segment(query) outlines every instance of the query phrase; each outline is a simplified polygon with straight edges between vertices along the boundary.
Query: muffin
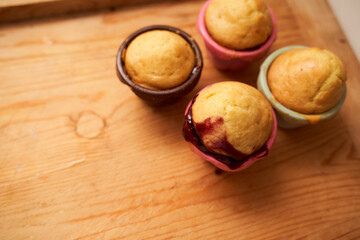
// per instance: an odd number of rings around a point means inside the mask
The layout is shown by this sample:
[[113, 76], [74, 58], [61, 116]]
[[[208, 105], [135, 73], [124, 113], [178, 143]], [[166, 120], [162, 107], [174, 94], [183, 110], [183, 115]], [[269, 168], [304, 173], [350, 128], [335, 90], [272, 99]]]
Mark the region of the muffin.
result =
[[129, 45], [125, 54], [125, 67], [132, 81], [146, 88], [157, 90], [169, 89], [177, 86], [184, 82], [189, 76], [195, 64], [195, 55], [189, 43], [183, 38], [177, 34], [166, 30], [153, 30], [141, 34], [134, 39]]
[[139, 29], [124, 40], [118, 52], [116, 65], [117, 67], [117, 74], [121, 82], [129, 86], [134, 93], [152, 106], [157, 106], [172, 103], [191, 91], [197, 84], [201, 75], [203, 64], [202, 55], [199, 47], [194, 39], [188, 34], [180, 29], [174, 27], [163, 25], [153, 25]]
[[203, 39], [209, 58], [215, 67], [221, 70], [239, 71], [247, 67], [250, 63], [255, 62], [264, 57], [276, 39], [278, 29], [276, 18], [271, 8], [267, 6], [260, 0], [207, 0], [204, 4], [199, 13], [197, 21], [197, 28]]
[[264, 2], [261, 0], [212, 0], [208, 6], [205, 13], [205, 24], [209, 33], [214, 40], [225, 48], [236, 50], [244, 50], [254, 48], [264, 43], [268, 39], [272, 32], [273, 26], [272, 19], [268, 9]]
[[276, 58], [269, 68], [267, 75], [267, 80], [270, 91], [276, 100], [287, 108], [299, 113], [308, 114], [314, 114], [326, 112], [337, 104], [344, 95], [346, 78], [346, 73], [344, 65], [340, 59], [330, 51], [316, 48], [308, 48], [304, 49], [294, 49], [287, 51]]
[[253, 155], [261, 153], [261, 156], [267, 155], [268, 149], [267, 142], [274, 132], [274, 118], [272, 108], [263, 95], [253, 87], [242, 83], [226, 81], [211, 85], [200, 92], [191, 102], [185, 116], [185, 122], [183, 130], [185, 140], [196, 146], [199, 151], [214, 158], [224, 164], [230, 169], [234, 170], [240, 167]]

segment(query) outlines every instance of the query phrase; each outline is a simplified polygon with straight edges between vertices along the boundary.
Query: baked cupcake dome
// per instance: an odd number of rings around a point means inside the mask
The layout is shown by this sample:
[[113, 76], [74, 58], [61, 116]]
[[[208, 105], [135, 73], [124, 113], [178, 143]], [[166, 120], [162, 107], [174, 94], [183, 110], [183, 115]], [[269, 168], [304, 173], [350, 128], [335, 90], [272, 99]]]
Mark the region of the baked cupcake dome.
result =
[[273, 25], [272, 24], [272, 19], [266, 5], [260, 0], [213, 0], [207, 7], [205, 15], [205, 23], [208, 31], [214, 40], [224, 47], [236, 50], [244, 50], [256, 47], [262, 44], [268, 39], [272, 32]]
[[[150, 25], [137, 30], [127, 37], [121, 45], [118, 52], [116, 60], [116, 72], [119, 79], [122, 83], [130, 87], [133, 92], [140, 98], [150, 105], [155, 106], [166, 105], [174, 102], [194, 89], [200, 78], [203, 66], [203, 60], [201, 51], [195, 40], [188, 34], [181, 29], [165, 25]], [[164, 30], [172, 32], [182, 37], [191, 47], [195, 55], [195, 63], [189, 76], [183, 83], [175, 87], [167, 89], [152, 89], [144, 87], [141, 85], [134, 82], [127, 71], [125, 65], [125, 59], [127, 48], [136, 37], [142, 34], [154, 30]]]
[[307, 48], [305, 49], [293, 49], [286, 52], [277, 57], [271, 65], [267, 74], [267, 79], [270, 91], [277, 101], [286, 107], [296, 112], [307, 114], [323, 113], [335, 106], [343, 96], [345, 90], [346, 72], [343, 64], [339, 58], [329, 51], [316, 48]]
[[147, 88], [156, 90], [173, 88], [184, 82], [190, 75], [195, 63], [195, 55], [189, 43], [183, 38], [177, 34], [166, 30], [153, 30], [141, 34], [134, 39], [129, 45], [125, 54], [125, 67], [133, 82], [134, 82]]
[[243, 160], [247, 156], [261, 149], [272, 134], [274, 121], [272, 109], [267, 101], [259, 91], [252, 87], [242, 83], [226, 81], [214, 84], [201, 91], [194, 101], [191, 112], [194, 127], [204, 146], [211, 152], [227, 156], [237, 160]]

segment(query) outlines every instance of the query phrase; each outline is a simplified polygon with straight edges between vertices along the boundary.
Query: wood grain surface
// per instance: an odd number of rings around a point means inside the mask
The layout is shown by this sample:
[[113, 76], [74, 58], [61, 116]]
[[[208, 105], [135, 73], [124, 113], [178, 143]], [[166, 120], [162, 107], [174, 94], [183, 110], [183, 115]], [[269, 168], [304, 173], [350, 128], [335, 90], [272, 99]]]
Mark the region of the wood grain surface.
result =
[[[255, 85], [260, 63], [254, 64], [242, 72], [230, 73], [216, 70], [208, 59], [201, 37], [196, 31], [195, 22], [203, 1], [153, 4], [79, 17], [27, 22], [3, 26], [0, 30], [0, 239], [8, 240], [31, 239], [220, 239], [360, 239], [360, 143], [359, 64], [335, 18], [325, 0], [267, 0], [278, 18], [279, 32], [277, 40], [270, 52], [287, 45], [298, 44], [327, 48], [341, 57], [348, 71], [348, 94], [344, 107], [337, 117], [323, 124], [285, 131], [280, 129], [274, 146], [268, 157], [240, 173], [216, 175], [213, 166], [202, 160], [190, 151], [181, 134], [183, 113], [188, 102], [200, 89], [211, 83], [224, 80], [233, 80]], [[194, 91], [175, 104], [159, 108], [151, 108], [145, 104], [117, 79], [115, 71], [115, 57], [121, 42], [135, 30], [148, 24], [166, 24], [182, 28], [196, 39], [203, 51], [205, 64], [200, 82]]]
[[0, 24], [14, 22], [53, 17], [57, 17], [65, 15], [87, 14], [95, 12], [110, 10], [114, 10], [117, 8], [133, 6], [134, 7], [138, 4], [152, 4], [165, 1], [170, 2], [174, 1], [180, 2], [184, 2], [184, 0], [108, 0], [0, 0]]
[[49, 2], [60, 1], [58, 0], [0, 0], [0, 7], [20, 6], [24, 5], [35, 4]]

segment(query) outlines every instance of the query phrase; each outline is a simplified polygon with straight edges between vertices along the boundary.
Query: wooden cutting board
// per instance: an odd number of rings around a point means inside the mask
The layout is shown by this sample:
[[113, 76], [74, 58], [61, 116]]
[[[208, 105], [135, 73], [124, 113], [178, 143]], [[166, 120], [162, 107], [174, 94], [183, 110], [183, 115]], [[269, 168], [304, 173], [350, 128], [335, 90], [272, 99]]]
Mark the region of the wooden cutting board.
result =
[[[278, 37], [270, 52], [287, 45], [299, 44], [327, 48], [341, 57], [348, 71], [348, 96], [340, 114], [335, 118], [323, 124], [292, 130], [280, 130], [270, 156], [240, 173], [215, 175], [215, 168], [192, 153], [181, 135], [183, 113], [188, 102], [197, 91], [209, 84], [224, 80], [235, 80], [255, 85], [260, 63], [254, 64], [244, 71], [236, 73], [221, 72], [215, 69], [207, 56], [201, 37], [196, 31], [195, 22], [203, 1], [182, 1], [143, 4], [95, 13], [2, 24], [0, 31], [0, 239], [130, 239], [314, 239], [360, 239], [360, 101], [358, 95], [360, 91], [360, 66], [334, 16], [325, 0], [267, 0], [278, 18], [279, 30]], [[115, 71], [115, 55], [124, 38], [137, 29], [150, 24], [166, 24], [182, 28], [196, 39], [203, 51], [205, 65], [201, 79], [195, 90], [175, 104], [159, 108], [151, 108], [145, 104], [117, 79]]]

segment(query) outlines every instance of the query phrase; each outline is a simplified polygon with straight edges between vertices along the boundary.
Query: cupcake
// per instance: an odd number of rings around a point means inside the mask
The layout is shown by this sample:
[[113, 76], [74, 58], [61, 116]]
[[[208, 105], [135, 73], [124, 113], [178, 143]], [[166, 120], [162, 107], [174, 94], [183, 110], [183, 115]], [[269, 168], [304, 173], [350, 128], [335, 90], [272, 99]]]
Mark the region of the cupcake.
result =
[[226, 48], [236, 50], [245, 50], [257, 47], [262, 44], [268, 39], [272, 32], [273, 24], [271, 18], [271, 16], [265, 3], [260, 0], [213, 0], [206, 9], [205, 16], [205, 24], [210, 35], [217, 43]]
[[179, 29], [167, 26], [151, 26], [139, 30], [130, 36], [122, 45], [118, 53], [117, 64], [118, 75], [121, 81], [130, 86], [137, 95], [152, 104], [158, 105], [171, 102], [192, 90], [199, 80], [202, 68], [202, 57], [199, 48], [194, 40], [187, 34]]
[[269, 57], [269, 60], [265, 61], [261, 69], [262, 80], [259, 76], [259, 83], [260, 89], [268, 98], [277, 111], [277, 115], [285, 121], [279, 121], [280, 124], [283, 123], [284, 127], [295, 127], [307, 124], [313, 124], [325, 119], [328, 119], [335, 115], [340, 108], [345, 98], [346, 86], [346, 72], [343, 63], [336, 55], [329, 51], [317, 48], [297, 47], [289, 47], [276, 52]]
[[277, 26], [275, 18], [271, 10], [260, 0], [214, 0], [206, 2], [198, 17], [198, 28], [204, 39], [205, 44], [216, 67], [226, 70], [239, 70], [245, 67], [251, 62], [256, 61], [265, 55], [271, 45], [275, 40], [277, 32]]
[[276, 121], [271, 106], [261, 93], [251, 86], [242, 83], [226, 81], [214, 84], [202, 90], [198, 94], [190, 103], [186, 111], [183, 132], [185, 140], [189, 142], [191, 147], [198, 155], [211, 162], [221, 169], [228, 171], [238, 171], [247, 167], [257, 160], [267, 155], [273, 143], [276, 133]]

